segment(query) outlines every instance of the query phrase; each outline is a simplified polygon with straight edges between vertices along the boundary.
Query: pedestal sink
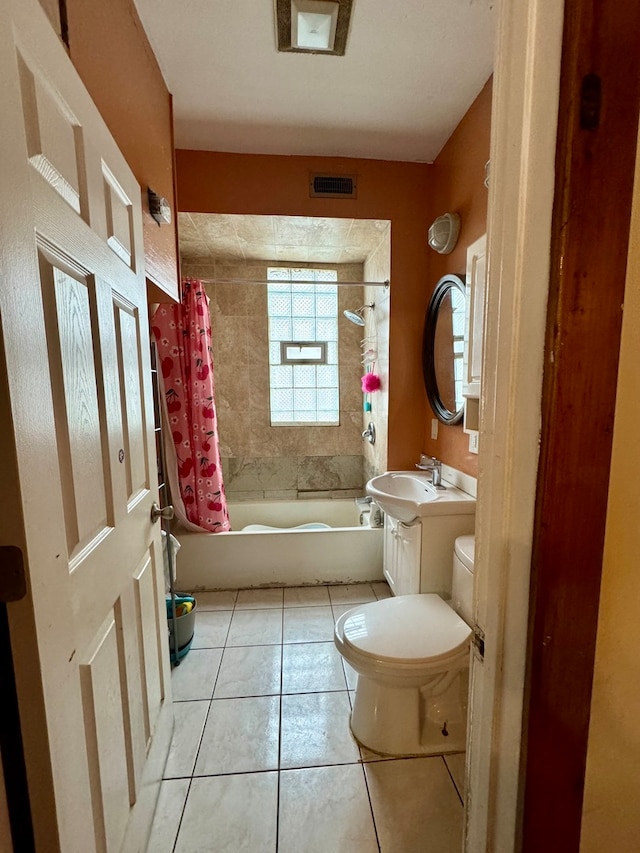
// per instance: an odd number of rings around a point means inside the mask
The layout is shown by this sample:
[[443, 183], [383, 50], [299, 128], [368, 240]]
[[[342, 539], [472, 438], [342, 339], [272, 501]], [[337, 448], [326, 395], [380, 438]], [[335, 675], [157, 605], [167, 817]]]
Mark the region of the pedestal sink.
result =
[[410, 471], [389, 472], [373, 477], [366, 485], [366, 491], [380, 507], [388, 515], [406, 524], [426, 516], [461, 514], [468, 514], [470, 504], [475, 504], [475, 498], [443, 481], [444, 490], [437, 489], [430, 483], [430, 474]]

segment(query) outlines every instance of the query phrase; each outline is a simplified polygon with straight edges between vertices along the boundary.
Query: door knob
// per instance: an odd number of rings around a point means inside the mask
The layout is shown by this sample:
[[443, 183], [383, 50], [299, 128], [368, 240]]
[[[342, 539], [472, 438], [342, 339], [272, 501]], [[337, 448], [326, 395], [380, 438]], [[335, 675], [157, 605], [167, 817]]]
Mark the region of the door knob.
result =
[[170, 505], [160, 508], [157, 503], [154, 502], [151, 509], [151, 521], [156, 522], [160, 518], [170, 520], [174, 518], [174, 508]]

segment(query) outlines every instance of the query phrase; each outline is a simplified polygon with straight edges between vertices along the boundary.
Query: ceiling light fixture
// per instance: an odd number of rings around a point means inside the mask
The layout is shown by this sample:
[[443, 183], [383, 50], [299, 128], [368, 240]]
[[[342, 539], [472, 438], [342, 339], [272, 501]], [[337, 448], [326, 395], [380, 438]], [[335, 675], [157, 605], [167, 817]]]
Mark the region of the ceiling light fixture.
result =
[[330, 51], [334, 49], [335, 33], [339, 7], [336, 2], [314, 2], [314, 0], [292, 0], [292, 29], [291, 34], [292, 46], [306, 50], [313, 50]]
[[277, 47], [280, 52], [299, 52], [330, 55], [344, 55], [353, 0], [275, 0], [276, 8]]

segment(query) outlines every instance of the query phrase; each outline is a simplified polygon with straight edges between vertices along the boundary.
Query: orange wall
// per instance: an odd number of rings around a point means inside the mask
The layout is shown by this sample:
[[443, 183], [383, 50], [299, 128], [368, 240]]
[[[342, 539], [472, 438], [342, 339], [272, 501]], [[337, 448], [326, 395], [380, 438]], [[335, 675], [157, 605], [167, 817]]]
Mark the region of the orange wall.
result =
[[[167, 292], [177, 292], [177, 248], [174, 183], [172, 106], [170, 95], [139, 19], [132, 0], [66, 0], [70, 57], [142, 188], [144, 219], [144, 241], [147, 277]], [[148, 186], [169, 201], [174, 215], [174, 224], [159, 227], [148, 213], [146, 190]]]
[[[297, 215], [391, 220], [391, 306], [389, 396], [389, 468], [412, 468], [421, 453], [427, 405], [421, 370], [421, 342], [423, 318], [429, 296], [426, 235], [429, 223], [432, 167], [428, 165], [369, 160], [233, 154], [178, 150], [176, 156], [179, 211], [194, 212]], [[310, 199], [308, 189], [309, 171], [358, 174], [358, 199]]]
[[[450, 255], [440, 255], [430, 250], [428, 264], [430, 288], [431, 293], [438, 280], [447, 273], [465, 274], [467, 247], [486, 232], [488, 192], [484, 185], [485, 163], [489, 159], [492, 81], [490, 79], [454, 132], [433, 165], [433, 199], [435, 203], [434, 217], [447, 212], [457, 212], [461, 219], [461, 231], [456, 247]], [[423, 437], [424, 451], [469, 474], [477, 476], [477, 455], [468, 452], [468, 435], [463, 432], [462, 423], [452, 426], [438, 423], [438, 440], [430, 439], [432, 411], [427, 403], [427, 420]]]

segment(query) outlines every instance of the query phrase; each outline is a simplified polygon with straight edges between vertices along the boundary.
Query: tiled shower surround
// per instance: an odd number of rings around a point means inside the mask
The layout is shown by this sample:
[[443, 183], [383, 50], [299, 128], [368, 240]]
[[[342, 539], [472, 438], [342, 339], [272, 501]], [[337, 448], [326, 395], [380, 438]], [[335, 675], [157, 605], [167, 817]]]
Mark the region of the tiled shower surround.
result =
[[[363, 430], [369, 420], [373, 421], [376, 427], [377, 437], [375, 445], [364, 444], [364, 476], [365, 480], [387, 469], [388, 402], [390, 289], [385, 290], [378, 287], [366, 287], [364, 303], [369, 304], [374, 303], [376, 307], [373, 312], [366, 312], [366, 325], [363, 331], [368, 338], [373, 341], [378, 355], [374, 370], [382, 379], [382, 388], [370, 397], [372, 412], [363, 416]], [[384, 281], [390, 279], [390, 226], [381, 232], [380, 242], [368, 255], [364, 265], [364, 281]]]
[[[364, 302], [363, 287], [338, 287], [339, 334], [340, 426], [271, 427], [270, 423], [267, 294], [266, 284], [206, 284], [210, 301], [216, 398], [225, 489], [232, 500], [289, 499], [312, 497], [345, 497], [362, 494], [364, 484], [362, 428], [363, 399], [360, 384], [362, 373], [360, 341], [364, 330], [348, 322], [342, 315], [344, 309], [358, 309]], [[337, 269], [339, 282], [363, 281], [363, 264], [284, 264], [280, 262], [191, 262], [187, 256], [182, 258], [182, 275], [205, 279], [237, 279], [266, 281], [267, 267], [282, 266]]]
[[363, 460], [361, 455], [329, 456], [274, 457], [252, 458], [223, 458], [223, 474], [227, 493], [237, 498], [254, 499], [264, 497], [279, 499], [311, 498], [332, 496], [340, 497], [356, 496], [362, 494], [363, 478]]

